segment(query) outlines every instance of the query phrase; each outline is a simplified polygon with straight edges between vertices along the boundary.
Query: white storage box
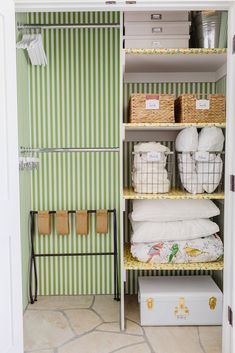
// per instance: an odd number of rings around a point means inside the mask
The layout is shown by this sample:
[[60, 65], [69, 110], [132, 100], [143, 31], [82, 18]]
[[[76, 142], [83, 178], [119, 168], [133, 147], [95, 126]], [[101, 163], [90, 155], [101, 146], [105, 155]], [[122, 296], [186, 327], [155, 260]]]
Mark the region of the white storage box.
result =
[[189, 46], [189, 42], [190, 36], [185, 35], [179, 36], [181, 35], [175, 36], [169, 36], [165, 35], [167, 36], [155, 36], [154, 38], [141, 36], [137, 37], [134, 36], [126, 37], [125, 42], [125, 48], [145, 48], [149, 49], [164, 48], [188, 48]]
[[149, 12], [151, 11], [144, 12], [141, 11], [137, 12], [126, 12], [124, 16], [124, 22], [133, 22], [138, 21], [142, 22], [142, 21], [146, 22], [153, 21], [151, 22], [155, 22], [174, 21], [172, 22], [179, 21], [188, 21], [188, 12], [186, 11], [157, 11]]
[[189, 34], [190, 22], [163, 22], [159, 23], [145, 22], [130, 22], [125, 24], [125, 34], [126, 36], [133, 35], [149, 36], [162, 35], [187, 35]]
[[158, 326], [199, 325], [222, 325], [222, 293], [221, 291], [210, 276], [172, 276], [167, 277], [138, 277], [139, 289], [140, 319], [141, 325], [150, 326]]

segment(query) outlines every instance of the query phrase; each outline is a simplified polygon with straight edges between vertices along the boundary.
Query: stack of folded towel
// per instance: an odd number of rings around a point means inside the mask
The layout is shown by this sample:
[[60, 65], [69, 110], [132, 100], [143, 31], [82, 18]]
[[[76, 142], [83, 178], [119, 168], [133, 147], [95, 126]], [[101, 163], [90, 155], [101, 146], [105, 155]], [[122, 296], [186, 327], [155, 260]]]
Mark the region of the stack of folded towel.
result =
[[139, 143], [134, 146], [133, 173], [132, 171], [132, 182], [135, 192], [142, 193], [164, 193], [169, 192], [170, 188], [170, 183], [166, 166], [167, 160], [167, 155], [170, 151], [169, 148], [159, 143], [153, 142], [147, 143]]
[[183, 152], [178, 155], [178, 165], [181, 181], [185, 189], [189, 192], [194, 194], [206, 192], [211, 193], [215, 191], [219, 184], [222, 176], [223, 164], [220, 153], [223, 149], [224, 141], [224, 136], [221, 128], [213, 127], [204, 127], [198, 135], [196, 127], [189, 127], [181, 131], [176, 138], [176, 152]]
[[209, 219], [220, 214], [219, 208], [210, 200], [163, 200], [134, 200], [133, 205], [133, 211], [130, 216], [133, 232], [131, 236], [131, 252], [133, 256], [140, 261], [144, 262], [159, 263], [180, 263], [209, 262], [219, 260], [223, 255], [223, 244], [219, 236], [216, 234], [219, 230], [218, 225]]

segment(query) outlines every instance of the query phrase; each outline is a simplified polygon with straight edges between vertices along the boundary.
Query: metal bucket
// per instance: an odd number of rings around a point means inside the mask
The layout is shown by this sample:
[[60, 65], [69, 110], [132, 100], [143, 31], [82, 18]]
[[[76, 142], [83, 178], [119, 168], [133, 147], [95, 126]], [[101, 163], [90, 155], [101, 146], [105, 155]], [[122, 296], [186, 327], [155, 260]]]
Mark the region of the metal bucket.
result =
[[202, 48], [213, 48], [226, 47], [227, 41], [227, 13], [219, 11], [200, 11], [202, 12], [197, 12], [194, 18], [194, 28], [196, 40], [197, 47]]

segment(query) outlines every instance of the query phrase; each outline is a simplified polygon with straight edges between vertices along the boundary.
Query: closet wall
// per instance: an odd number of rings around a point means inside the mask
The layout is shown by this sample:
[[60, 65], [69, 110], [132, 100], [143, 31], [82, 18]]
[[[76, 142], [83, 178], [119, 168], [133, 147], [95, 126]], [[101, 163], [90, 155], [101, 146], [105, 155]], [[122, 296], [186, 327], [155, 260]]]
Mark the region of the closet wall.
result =
[[[29, 243], [28, 220], [31, 204], [30, 187], [31, 179], [30, 172], [26, 171], [20, 171], [20, 204], [21, 226], [22, 263], [23, 295], [23, 308], [25, 309], [28, 303], [28, 280], [29, 258]], [[18, 106], [18, 116], [19, 146], [30, 146], [30, 137], [29, 122], [28, 107], [29, 103], [28, 98], [28, 61], [24, 51], [20, 50], [16, 50], [17, 70], [17, 84]], [[16, 14], [16, 22], [26, 23], [28, 17], [24, 14]], [[18, 41], [21, 37], [20, 33], [16, 31], [16, 40]]]
[[[119, 59], [120, 29], [108, 29], [47, 29], [42, 32], [48, 64], [45, 68], [28, 65], [29, 85], [29, 109], [31, 138], [31, 147], [119, 147], [119, 106], [120, 76]], [[38, 171], [32, 171], [32, 210], [39, 210], [116, 208], [119, 212], [119, 153], [49, 153], [39, 154], [40, 164]], [[107, 257], [59, 257], [38, 259], [39, 295], [111, 294], [113, 290], [113, 259]], [[36, 252], [87, 252], [108, 251], [112, 245], [112, 235], [111, 222], [109, 226], [109, 235], [99, 235], [95, 234], [95, 218], [92, 214], [90, 218], [90, 235], [78, 237], [75, 233], [75, 219], [70, 215], [70, 236], [57, 236], [55, 230], [55, 219], [53, 219], [52, 235], [48, 236], [36, 235]], [[119, 13], [34, 13], [28, 15], [28, 23], [119, 23]]]

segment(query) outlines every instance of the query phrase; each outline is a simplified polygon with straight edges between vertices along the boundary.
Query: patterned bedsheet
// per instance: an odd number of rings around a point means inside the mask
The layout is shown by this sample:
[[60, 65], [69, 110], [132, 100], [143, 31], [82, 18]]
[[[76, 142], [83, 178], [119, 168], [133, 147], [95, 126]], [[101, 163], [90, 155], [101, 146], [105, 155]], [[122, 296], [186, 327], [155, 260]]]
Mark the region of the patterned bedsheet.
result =
[[158, 263], [179, 263], [202, 262], [218, 261], [222, 259], [223, 255], [223, 244], [220, 237], [216, 234], [205, 237], [191, 240], [179, 241], [172, 241], [149, 243], [133, 243], [131, 246], [131, 252], [133, 256], [138, 260], [143, 262]]

